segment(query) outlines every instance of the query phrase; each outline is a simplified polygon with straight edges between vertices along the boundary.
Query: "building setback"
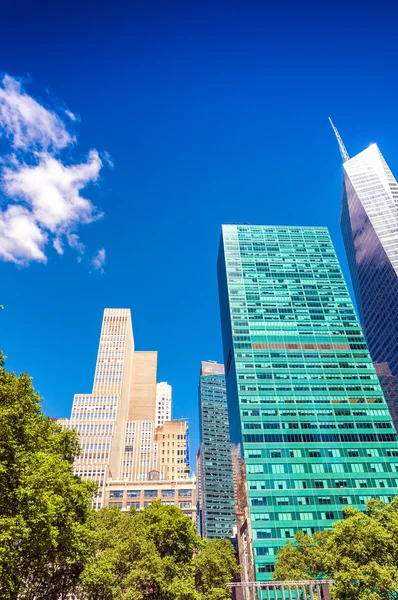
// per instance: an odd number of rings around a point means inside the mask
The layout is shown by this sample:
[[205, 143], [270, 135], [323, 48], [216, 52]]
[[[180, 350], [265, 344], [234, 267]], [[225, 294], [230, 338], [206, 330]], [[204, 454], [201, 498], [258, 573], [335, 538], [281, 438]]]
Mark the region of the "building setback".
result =
[[155, 424], [157, 427], [162, 425], [166, 421], [170, 421], [171, 419], [172, 388], [167, 382], [161, 382], [156, 384], [156, 420]]
[[[241, 444], [245, 466], [245, 501], [238, 497], [241, 520], [238, 525], [240, 537], [246, 545], [239, 555], [253, 558], [256, 578], [260, 581], [271, 579], [278, 549], [292, 539], [297, 529], [310, 533], [330, 527], [335, 520], [342, 519], [342, 509], [349, 504], [363, 510], [369, 498], [378, 497], [389, 503], [398, 491], [398, 445], [395, 430], [327, 229], [321, 228], [223, 225], [218, 266], [219, 291], [229, 414], [232, 442]], [[243, 573], [249, 578], [253, 565], [243, 565]]]
[[376, 144], [373, 144], [350, 160], [346, 152], [342, 151], [343, 163], [343, 188], [341, 206], [341, 227], [352, 280], [360, 318], [369, 350], [374, 362], [381, 363], [387, 362], [393, 376], [398, 376], [398, 184]]
[[196, 478], [190, 475], [187, 447], [188, 426], [185, 420], [166, 421], [158, 427], [157, 377], [157, 352], [135, 351], [130, 309], [105, 309], [103, 318], [92, 394], [75, 394], [70, 419], [59, 419], [60, 424], [77, 430], [82, 451], [75, 461], [74, 472], [84, 478], [97, 481], [99, 486], [95, 504], [96, 509], [108, 505], [116, 505], [124, 511], [132, 507], [139, 509], [158, 498], [164, 503], [178, 505], [194, 522], [196, 513]]
[[217, 537], [231, 538], [236, 519], [232, 465], [224, 369], [223, 365], [212, 362], [202, 362], [199, 381], [200, 446], [197, 463], [201, 490], [198, 494], [200, 519], [198, 529], [202, 536], [211, 539]]

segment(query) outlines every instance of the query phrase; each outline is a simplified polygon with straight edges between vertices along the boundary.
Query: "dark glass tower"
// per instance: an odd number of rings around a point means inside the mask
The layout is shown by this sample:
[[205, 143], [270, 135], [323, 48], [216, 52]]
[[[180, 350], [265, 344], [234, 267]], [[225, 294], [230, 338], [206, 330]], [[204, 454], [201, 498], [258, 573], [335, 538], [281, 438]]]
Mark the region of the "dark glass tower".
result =
[[197, 494], [201, 504], [199, 515], [200, 521], [198, 528], [202, 536], [211, 539], [217, 537], [232, 537], [232, 529], [235, 524], [235, 503], [227, 403], [224, 370], [224, 366], [213, 362], [202, 362], [201, 366], [199, 387], [200, 437], [201, 445], [198, 459], [200, 475], [198, 483], [201, 487]]
[[271, 579], [277, 552], [299, 529], [311, 533], [331, 526], [334, 521], [341, 519], [344, 506], [349, 505], [364, 509], [368, 498], [378, 497], [388, 502], [396, 495], [398, 483], [398, 445], [395, 430], [327, 229], [323, 228], [223, 225], [218, 267], [220, 304], [231, 438], [233, 443], [241, 443], [247, 478], [247, 511], [241, 530], [252, 545], [256, 580]]
[[345, 153], [343, 165], [343, 188], [341, 208], [341, 227], [360, 317], [369, 350], [374, 362], [380, 363], [387, 362], [393, 375], [398, 376], [398, 185], [376, 144], [372, 145], [351, 159]]

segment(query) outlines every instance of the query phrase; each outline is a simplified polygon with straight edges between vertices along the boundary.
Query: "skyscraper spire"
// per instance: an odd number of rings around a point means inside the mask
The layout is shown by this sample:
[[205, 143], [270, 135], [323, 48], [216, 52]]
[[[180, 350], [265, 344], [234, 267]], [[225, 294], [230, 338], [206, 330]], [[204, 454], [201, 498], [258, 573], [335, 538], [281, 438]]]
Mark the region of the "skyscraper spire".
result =
[[343, 162], [347, 162], [350, 158], [342, 140], [339, 133], [337, 129], [334, 125], [330, 117], [329, 116], [329, 120], [332, 127], [336, 136], [339, 146], [340, 153], [342, 158]]

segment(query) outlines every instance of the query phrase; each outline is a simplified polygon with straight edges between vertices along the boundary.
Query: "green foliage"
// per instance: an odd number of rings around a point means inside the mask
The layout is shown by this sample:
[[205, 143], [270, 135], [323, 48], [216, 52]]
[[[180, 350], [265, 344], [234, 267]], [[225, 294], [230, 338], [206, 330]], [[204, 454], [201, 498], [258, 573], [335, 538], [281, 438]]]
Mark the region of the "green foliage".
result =
[[18, 376], [5, 370], [3, 357], [0, 353], [0, 597], [5, 600], [17, 598], [54, 599], [62, 598], [65, 590], [71, 589], [82, 569], [92, 534], [85, 522], [89, 513], [89, 505], [95, 486], [81, 481], [72, 474], [73, 458], [79, 450], [76, 434], [70, 431], [64, 431], [41, 413], [41, 399], [34, 393], [30, 377], [25, 374]]
[[232, 578], [237, 568], [232, 545], [226, 540], [202, 541], [191, 522], [177, 507], [162, 505], [160, 501], [155, 501], [142, 512], [121, 513], [117, 508], [104, 508], [93, 516], [91, 523], [96, 540], [97, 550], [90, 558], [81, 576], [81, 587], [78, 598], [89, 600], [226, 600], [232, 596], [226, 585]]
[[365, 513], [351, 507], [344, 508], [344, 519], [333, 524], [333, 529], [310, 536], [300, 532], [296, 534], [294, 543], [289, 544], [279, 551], [273, 579], [286, 580], [329, 577], [335, 580], [331, 596], [337, 600], [390, 600], [396, 597], [398, 586], [398, 496], [391, 504], [387, 505], [379, 500], [369, 500]]
[[41, 398], [34, 392], [30, 377], [25, 374], [18, 376], [5, 370], [3, 357], [0, 352], [0, 600], [60, 600], [73, 597], [82, 600], [224, 600], [231, 597], [226, 585], [237, 571], [232, 545], [223, 539], [203, 543], [189, 519], [176, 507], [154, 502], [142, 512], [123, 513], [116, 508], [107, 508], [95, 513], [90, 507], [96, 485], [73, 475], [73, 460], [80, 450], [75, 432], [65, 430], [44, 416], [41, 410]]

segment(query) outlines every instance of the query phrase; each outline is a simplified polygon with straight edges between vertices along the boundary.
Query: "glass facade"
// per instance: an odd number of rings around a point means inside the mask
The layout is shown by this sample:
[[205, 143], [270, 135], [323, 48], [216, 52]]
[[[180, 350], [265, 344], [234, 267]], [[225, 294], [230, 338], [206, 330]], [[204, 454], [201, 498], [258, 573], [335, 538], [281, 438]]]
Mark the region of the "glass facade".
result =
[[393, 375], [398, 376], [398, 235], [398, 184], [375, 143], [368, 148], [343, 164], [343, 191], [341, 209], [341, 226], [360, 317], [371, 356], [376, 363], [387, 362]]
[[398, 445], [395, 430], [327, 229], [321, 228], [226, 225], [222, 228], [218, 267], [219, 289], [229, 416], [232, 442], [241, 443], [246, 470], [249, 515], [256, 576], [259, 581], [271, 579], [277, 552], [299, 529], [310, 533], [329, 527], [342, 516], [342, 509], [348, 504], [363, 510], [369, 497], [379, 497], [388, 502], [396, 495], [398, 483]]
[[200, 494], [202, 503], [199, 527], [200, 534], [209, 539], [216, 538], [231, 537], [232, 529], [235, 524], [235, 506], [230, 439], [224, 370], [223, 366], [215, 363], [202, 363], [199, 385], [199, 397], [201, 456]]

